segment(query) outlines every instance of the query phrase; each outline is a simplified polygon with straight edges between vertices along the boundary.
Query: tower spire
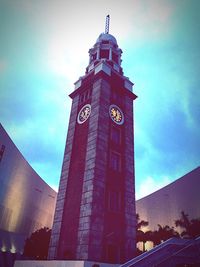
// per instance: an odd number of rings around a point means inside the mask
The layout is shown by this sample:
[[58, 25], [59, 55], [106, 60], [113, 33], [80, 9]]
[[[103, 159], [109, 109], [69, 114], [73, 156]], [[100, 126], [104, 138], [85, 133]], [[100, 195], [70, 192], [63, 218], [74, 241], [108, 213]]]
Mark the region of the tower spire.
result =
[[107, 15], [106, 18], [105, 30], [105, 34], [108, 34], [109, 32], [110, 16], [111, 15]]

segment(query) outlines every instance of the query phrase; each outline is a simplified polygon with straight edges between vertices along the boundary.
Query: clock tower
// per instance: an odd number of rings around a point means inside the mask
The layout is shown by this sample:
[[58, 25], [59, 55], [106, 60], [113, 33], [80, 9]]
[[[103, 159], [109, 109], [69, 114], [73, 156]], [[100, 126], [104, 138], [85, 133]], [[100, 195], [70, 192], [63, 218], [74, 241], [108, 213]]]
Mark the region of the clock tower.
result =
[[112, 263], [122, 263], [133, 257], [135, 252], [136, 236], [135, 230], [136, 226], [134, 172], [133, 107], [133, 100], [137, 97], [132, 91], [133, 83], [124, 75], [121, 65], [121, 57], [122, 51], [118, 46], [116, 39], [109, 32], [109, 15], [107, 20], [105, 33], [100, 34], [95, 44], [89, 51], [89, 63], [84, 74], [75, 84], [75, 90], [70, 94], [72, 105], [62, 169], [49, 251], [49, 259], [81, 260]]

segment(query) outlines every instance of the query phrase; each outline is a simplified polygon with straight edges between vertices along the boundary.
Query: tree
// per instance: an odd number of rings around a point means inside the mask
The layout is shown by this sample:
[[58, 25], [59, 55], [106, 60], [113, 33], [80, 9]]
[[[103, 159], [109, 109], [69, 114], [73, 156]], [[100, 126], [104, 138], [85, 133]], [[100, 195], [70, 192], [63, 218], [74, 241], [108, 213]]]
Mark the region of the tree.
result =
[[176, 230], [175, 232], [174, 227], [167, 226], [169, 225], [161, 226], [159, 223], [158, 226], [158, 230], [153, 231], [152, 234], [152, 241], [154, 244], [154, 246], [160, 244], [162, 242], [167, 240], [172, 237], [179, 237], [178, 231], [177, 233]]
[[136, 226], [136, 242], [139, 243], [137, 242], [142, 242], [143, 244], [143, 252], [145, 252], [146, 248], [145, 250], [145, 245], [147, 241], [152, 241], [151, 236], [152, 232], [150, 231], [145, 231], [145, 232], [140, 229], [143, 227], [145, 227], [149, 225], [149, 222], [148, 221], [140, 220], [139, 215], [140, 214], [136, 214], [137, 225]]
[[26, 239], [25, 245], [24, 247], [24, 251], [23, 255], [27, 257], [33, 258], [38, 260], [42, 260], [47, 259], [49, 243], [50, 242], [51, 230], [50, 228], [44, 227], [32, 233], [30, 237]]
[[200, 237], [200, 219], [194, 219], [190, 220], [188, 214], [184, 214], [186, 213], [183, 211], [181, 213], [181, 218], [175, 221], [175, 223], [176, 227], [180, 226], [179, 227], [184, 229], [181, 233], [181, 237], [186, 238], [191, 238], [193, 239], [198, 237], [199, 235]]
[[139, 214], [136, 214], [136, 219], [137, 223], [136, 227], [137, 231], [139, 229], [141, 229], [141, 227], [145, 227], [149, 225], [149, 222], [148, 221], [140, 220]]
[[147, 241], [152, 241], [152, 231], [148, 231], [144, 232], [142, 230], [138, 230], [137, 233], [137, 238], [136, 236], [137, 242], [142, 242], [143, 244], [143, 246], [142, 251], [144, 252], [146, 251], [146, 247], [145, 246]]

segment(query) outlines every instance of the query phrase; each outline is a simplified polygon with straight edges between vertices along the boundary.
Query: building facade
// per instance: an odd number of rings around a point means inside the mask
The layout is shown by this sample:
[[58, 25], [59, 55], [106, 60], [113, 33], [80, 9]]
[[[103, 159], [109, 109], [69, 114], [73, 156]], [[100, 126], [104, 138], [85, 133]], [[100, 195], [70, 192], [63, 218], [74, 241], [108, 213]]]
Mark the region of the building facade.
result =
[[24, 158], [11, 139], [1, 124], [0, 125], [0, 204], [0, 248], [1, 252], [23, 253], [25, 239], [30, 236], [32, 232], [43, 227], [51, 228], [52, 226], [54, 212], [57, 194], [52, 188], [45, 183]]
[[93, 47], [89, 51], [89, 64], [86, 69], [86, 74], [76, 82], [74, 92], [70, 94], [72, 105], [61, 176], [50, 245], [49, 252], [49, 259], [89, 260], [98, 262], [119, 263], [126, 261], [134, 256], [135, 248], [135, 202], [134, 169], [133, 101], [136, 97], [132, 91], [133, 83], [123, 75], [121, 64], [121, 51], [114, 36], [107, 32], [101, 34]]
[[162, 226], [168, 225], [171, 227], [175, 227], [174, 220], [180, 219], [182, 211], [189, 216], [189, 219], [200, 219], [200, 196], [199, 192], [200, 184], [200, 166], [186, 174], [172, 183], [149, 195], [143, 198], [136, 201], [136, 210], [139, 215], [141, 220], [149, 221], [148, 230], [156, 230], [158, 227], [158, 223]]

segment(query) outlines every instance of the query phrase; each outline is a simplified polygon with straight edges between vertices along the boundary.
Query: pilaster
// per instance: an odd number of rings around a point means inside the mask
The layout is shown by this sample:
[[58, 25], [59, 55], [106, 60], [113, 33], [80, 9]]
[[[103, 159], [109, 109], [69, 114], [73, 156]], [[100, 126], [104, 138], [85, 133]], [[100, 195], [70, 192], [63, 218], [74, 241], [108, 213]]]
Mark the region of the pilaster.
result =
[[107, 156], [108, 139], [107, 136], [109, 126], [108, 115], [110, 92], [110, 86], [105, 80], [99, 79], [94, 83], [93, 88], [91, 106], [91, 110], [92, 110], [89, 123], [88, 139], [86, 155], [85, 168], [80, 214], [78, 234], [77, 259], [93, 259], [101, 261], [102, 256], [104, 213], [105, 206], [104, 199], [105, 183], [106, 176]]
[[48, 259], [56, 259], [57, 257], [57, 252], [58, 248], [62, 222], [63, 216], [64, 207], [66, 196], [66, 192], [68, 180], [69, 171], [72, 148], [74, 137], [76, 122], [76, 115], [77, 113], [79, 96], [76, 96], [73, 100], [72, 105], [69, 124], [68, 132], [66, 140], [66, 144], [65, 148], [63, 161], [60, 180], [58, 193], [55, 211], [54, 220], [50, 242], [48, 254]]

